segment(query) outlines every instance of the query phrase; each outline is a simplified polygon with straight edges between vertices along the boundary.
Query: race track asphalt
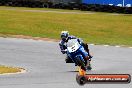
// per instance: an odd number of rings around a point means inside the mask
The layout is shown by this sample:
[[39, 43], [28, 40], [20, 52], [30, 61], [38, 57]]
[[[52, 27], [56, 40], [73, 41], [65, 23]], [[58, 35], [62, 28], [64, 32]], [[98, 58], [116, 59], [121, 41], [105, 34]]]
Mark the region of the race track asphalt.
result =
[[[18, 67], [21, 67], [26, 69], [26, 73], [9, 75], [0, 75], [0, 88], [132, 88], [132, 83], [128, 84], [87, 84], [83, 86], [79, 86], [76, 82], [76, 76], [77, 72], [74, 71], [76, 71], [76, 67], [72, 64], [66, 64], [64, 60], [65, 56], [66, 55], [62, 55], [59, 49], [58, 42], [46, 41], [39, 41], [27, 39], [6, 38], [1, 37], [0, 40], [0, 64], [2, 65]], [[92, 61], [92, 67], [93, 67], [92, 71], [87, 72], [90, 73], [95, 73], [93, 74], [99, 73], [104, 74], [111, 73], [118, 74], [116, 73], [128, 74], [132, 75], [132, 50], [131, 48], [123, 47], [117, 47], [111, 46], [105, 47], [107, 46], [93, 45], [95, 46], [89, 45], [90, 49], [94, 56], [94, 57]]]

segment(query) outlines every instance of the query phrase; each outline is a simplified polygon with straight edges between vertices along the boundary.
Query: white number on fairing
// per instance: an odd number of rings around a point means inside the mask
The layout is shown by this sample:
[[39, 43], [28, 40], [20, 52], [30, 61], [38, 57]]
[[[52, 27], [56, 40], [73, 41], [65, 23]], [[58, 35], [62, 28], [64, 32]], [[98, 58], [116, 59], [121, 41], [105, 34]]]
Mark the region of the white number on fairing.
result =
[[78, 41], [76, 40], [78, 39], [73, 39], [69, 40], [67, 44], [67, 48], [70, 53], [73, 52], [77, 51], [79, 49], [80, 45]]

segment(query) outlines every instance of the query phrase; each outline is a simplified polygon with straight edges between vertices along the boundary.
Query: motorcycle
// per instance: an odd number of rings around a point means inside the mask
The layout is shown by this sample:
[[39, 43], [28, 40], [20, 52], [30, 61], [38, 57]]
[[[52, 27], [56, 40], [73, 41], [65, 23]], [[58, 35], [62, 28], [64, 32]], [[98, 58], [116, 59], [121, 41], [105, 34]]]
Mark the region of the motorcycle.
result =
[[67, 54], [78, 67], [79, 65], [79, 74], [81, 75], [85, 75], [86, 67], [85, 63], [86, 63], [81, 53], [79, 49], [83, 48], [83, 46], [79, 43], [77, 39], [70, 39], [69, 41], [68, 39], [67, 46]]

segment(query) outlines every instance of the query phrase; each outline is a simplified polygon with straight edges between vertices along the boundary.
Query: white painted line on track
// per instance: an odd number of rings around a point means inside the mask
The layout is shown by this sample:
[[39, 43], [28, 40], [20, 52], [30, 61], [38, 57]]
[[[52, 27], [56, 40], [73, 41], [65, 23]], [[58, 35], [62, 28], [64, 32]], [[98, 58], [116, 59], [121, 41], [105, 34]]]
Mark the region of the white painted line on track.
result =
[[90, 45], [96, 45], [94, 44], [87, 44]]
[[38, 40], [36, 41], [43, 42], [43, 40], [42, 40]]
[[121, 47], [117, 45], [116, 45], [115, 47]]
[[132, 48], [132, 47], [128, 47], [128, 48]]
[[108, 46], [110, 45], [103, 45], [107, 47]]

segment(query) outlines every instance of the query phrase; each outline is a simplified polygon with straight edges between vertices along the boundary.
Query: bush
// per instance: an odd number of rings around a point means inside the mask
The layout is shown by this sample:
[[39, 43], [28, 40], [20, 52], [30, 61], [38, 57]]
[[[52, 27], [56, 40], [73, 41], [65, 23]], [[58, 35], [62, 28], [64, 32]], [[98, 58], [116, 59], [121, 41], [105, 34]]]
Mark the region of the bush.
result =
[[132, 7], [122, 7], [114, 6], [106, 5], [92, 4], [82, 4], [80, 8], [81, 8], [82, 11], [95, 11], [104, 12], [117, 13], [131, 14], [132, 14]]
[[61, 2], [57, 4], [55, 4], [52, 2], [48, 2], [41, 0], [43, 1], [39, 0], [0, 0], [0, 5], [7, 5], [12, 6], [27, 7], [33, 7], [31, 8], [38, 7], [43, 8], [43, 7], [47, 8], [51, 8], [66, 9], [71, 9], [71, 10], [75, 9], [79, 9], [83, 11], [89, 11], [104, 12], [117, 13], [132, 14], [132, 7], [124, 7], [112, 6], [108, 5], [92, 4], [84, 4], [86, 3], [80, 4], [75, 2], [71, 2], [67, 3]]

